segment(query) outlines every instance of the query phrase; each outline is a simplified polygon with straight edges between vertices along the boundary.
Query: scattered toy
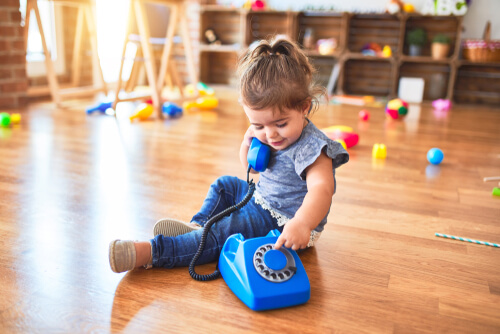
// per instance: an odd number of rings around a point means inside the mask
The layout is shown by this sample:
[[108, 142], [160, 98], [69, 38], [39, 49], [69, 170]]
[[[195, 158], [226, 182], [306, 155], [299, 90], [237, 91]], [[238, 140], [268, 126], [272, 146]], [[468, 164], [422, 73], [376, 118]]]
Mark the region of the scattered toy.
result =
[[492, 195], [496, 196], [500, 196], [500, 188], [496, 187], [494, 187], [492, 193]]
[[199, 82], [195, 85], [191, 84], [186, 85], [184, 89], [185, 94], [189, 96], [194, 96], [195, 94], [196, 89], [201, 96], [214, 96], [215, 94], [214, 90], [203, 82]]
[[408, 111], [408, 104], [407, 102], [402, 100], [402, 99], [397, 98], [397, 99], [390, 100], [387, 104], [386, 109], [386, 114], [393, 119], [398, 119], [402, 118], [407, 115]]
[[444, 157], [443, 151], [441, 149], [437, 148], [431, 148], [427, 153], [427, 159], [431, 164], [436, 165], [440, 164], [442, 161]]
[[184, 102], [183, 107], [184, 111], [192, 108], [197, 108], [203, 110], [210, 110], [216, 108], [218, 105], [218, 100], [216, 97], [212, 96], [206, 96], [198, 98], [194, 101], [188, 101]]
[[145, 120], [151, 116], [154, 110], [154, 107], [150, 104], [145, 103], [141, 103], [136, 109], [135, 113], [133, 115], [129, 117], [130, 121], [133, 121], [134, 119]]
[[358, 113], [358, 115], [360, 120], [364, 121], [368, 121], [370, 117], [370, 114], [368, 110], [364, 109], [362, 110]]
[[462, 241], [478, 244], [490, 246], [500, 248], [500, 245], [498, 244], [482, 241], [466, 238], [450, 235], [438, 233], [435, 233], [435, 236], [440, 237], [452, 239]]
[[9, 113], [5, 112], [1, 112], [0, 115], [0, 126], [2, 127], [6, 127], [10, 126], [11, 122], [11, 117]]
[[86, 113], [89, 114], [96, 112], [105, 113], [107, 109], [112, 108], [112, 102], [103, 102], [99, 104], [90, 108], [86, 109]]
[[437, 99], [439, 100], [435, 100], [432, 102], [432, 106], [437, 110], [442, 111], [446, 111], [450, 109], [451, 107], [451, 101], [447, 99]]
[[334, 104], [344, 104], [362, 106], [381, 107], [385, 104], [385, 100], [378, 100], [372, 96], [362, 96], [342, 95], [336, 95], [332, 97], [330, 102]]
[[344, 148], [349, 148], [354, 146], [358, 143], [359, 139], [359, 135], [354, 132], [352, 128], [347, 126], [340, 125], [338, 126], [332, 126], [321, 130], [331, 139], [340, 142], [342, 145], [342, 141], [345, 145]]
[[385, 159], [387, 155], [387, 150], [385, 144], [381, 143], [382, 144], [377, 143], [373, 145], [372, 153], [372, 157], [376, 159]]
[[162, 112], [170, 117], [174, 117], [181, 116], [183, 111], [182, 108], [173, 103], [169, 102], [165, 102], [162, 107]]
[[21, 115], [18, 113], [8, 114], [10, 113], [5, 112], [1, 112], [0, 115], [0, 127], [8, 127], [13, 124], [17, 124], [20, 123], [21, 119]]
[[11, 117], [11, 124], [19, 124], [21, 120], [21, 114], [18, 113], [14, 113], [10, 115]]

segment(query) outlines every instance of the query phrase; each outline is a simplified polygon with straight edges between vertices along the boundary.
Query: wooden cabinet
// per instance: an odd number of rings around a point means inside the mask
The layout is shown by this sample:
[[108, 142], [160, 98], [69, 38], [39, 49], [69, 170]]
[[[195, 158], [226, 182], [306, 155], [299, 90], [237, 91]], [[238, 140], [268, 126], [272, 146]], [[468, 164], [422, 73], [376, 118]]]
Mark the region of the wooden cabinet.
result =
[[[424, 100], [446, 98], [465, 103], [500, 103], [500, 64], [478, 64], [460, 60], [460, 35], [462, 27], [462, 17], [452, 16], [425, 16], [413, 14], [358, 14], [327, 12], [288, 12], [272, 11], [256, 12], [207, 4], [201, 8], [201, 12], [200, 77], [205, 83], [237, 85], [235, 70], [238, 57], [252, 42], [279, 34], [284, 34], [304, 46], [310, 46], [304, 49], [317, 69], [316, 81], [332, 89], [330, 93], [354, 95], [371, 95], [391, 98], [397, 96], [399, 82], [402, 77], [419, 77], [425, 80]], [[407, 32], [416, 28], [422, 28], [426, 31], [429, 42], [425, 45], [421, 56], [410, 56], [406, 38]], [[451, 45], [448, 57], [443, 59], [434, 59], [431, 55], [431, 39], [438, 34], [444, 34], [451, 38]], [[381, 46], [389, 45], [393, 54], [388, 58], [366, 55], [361, 52], [369, 43], [376, 43]], [[331, 55], [321, 55], [315, 47], [318, 39], [334, 38], [338, 45]], [[203, 38], [206, 28], [213, 28], [220, 40], [221, 45], [208, 45]]]

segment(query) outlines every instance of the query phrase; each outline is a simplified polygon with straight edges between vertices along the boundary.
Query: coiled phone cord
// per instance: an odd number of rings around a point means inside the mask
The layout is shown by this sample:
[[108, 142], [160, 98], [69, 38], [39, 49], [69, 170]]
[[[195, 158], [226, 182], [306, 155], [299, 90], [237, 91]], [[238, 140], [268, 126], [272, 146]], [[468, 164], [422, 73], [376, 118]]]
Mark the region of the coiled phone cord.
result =
[[208, 234], [212, 225], [220, 220], [224, 217], [229, 215], [235, 211], [245, 206], [249, 202], [252, 197], [255, 190], [255, 184], [253, 180], [249, 180], [249, 176], [251, 168], [249, 164], [247, 171], [247, 182], [249, 186], [248, 191], [243, 200], [235, 205], [228, 208], [216, 215], [209, 219], [204, 226], [202, 234], [200, 243], [198, 249], [196, 253], [193, 257], [190, 263], [189, 268], [189, 272], [192, 278], [199, 281], [209, 281], [214, 280], [222, 276], [217, 266], [213, 273], [204, 275], [197, 274], [195, 271], [195, 266], [197, 261], [202, 254], [204, 250]]

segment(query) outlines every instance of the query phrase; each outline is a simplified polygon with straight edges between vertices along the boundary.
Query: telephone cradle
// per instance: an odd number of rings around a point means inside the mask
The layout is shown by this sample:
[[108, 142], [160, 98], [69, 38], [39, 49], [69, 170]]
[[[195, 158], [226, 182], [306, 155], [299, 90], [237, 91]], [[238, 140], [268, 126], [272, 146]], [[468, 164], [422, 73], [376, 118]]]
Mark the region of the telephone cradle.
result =
[[229, 237], [224, 244], [219, 260], [218, 266], [223, 278], [229, 287], [238, 298], [251, 309], [255, 311], [266, 310], [287, 307], [306, 303], [310, 297], [310, 284], [304, 268], [296, 252], [283, 246], [278, 250], [272, 249], [280, 234], [279, 230], [272, 230], [264, 237], [254, 238], [246, 240], [242, 234], [236, 234]]

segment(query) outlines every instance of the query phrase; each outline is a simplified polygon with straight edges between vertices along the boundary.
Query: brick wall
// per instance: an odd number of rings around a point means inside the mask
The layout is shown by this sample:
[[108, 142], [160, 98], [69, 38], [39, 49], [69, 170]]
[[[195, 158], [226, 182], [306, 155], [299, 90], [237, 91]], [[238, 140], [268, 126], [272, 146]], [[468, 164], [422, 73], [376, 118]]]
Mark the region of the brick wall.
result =
[[26, 94], [28, 83], [26, 72], [25, 51], [23, 35], [23, 29], [21, 26], [21, 14], [19, 10], [20, 0], [1, 0], [0, 3], [0, 109], [13, 109], [23, 107], [26, 103]]

